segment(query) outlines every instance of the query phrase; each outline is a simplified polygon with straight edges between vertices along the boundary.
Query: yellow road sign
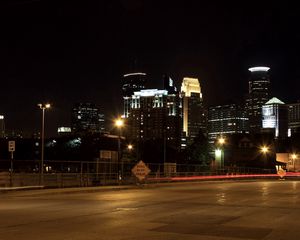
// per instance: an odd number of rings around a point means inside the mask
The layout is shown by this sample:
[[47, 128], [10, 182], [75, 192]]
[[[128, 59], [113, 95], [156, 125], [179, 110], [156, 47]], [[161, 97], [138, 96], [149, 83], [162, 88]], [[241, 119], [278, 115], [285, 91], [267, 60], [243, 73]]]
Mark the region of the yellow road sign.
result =
[[145, 179], [145, 178], [151, 171], [145, 164], [143, 161], [140, 161], [133, 167], [132, 172], [140, 181], [144, 179]]

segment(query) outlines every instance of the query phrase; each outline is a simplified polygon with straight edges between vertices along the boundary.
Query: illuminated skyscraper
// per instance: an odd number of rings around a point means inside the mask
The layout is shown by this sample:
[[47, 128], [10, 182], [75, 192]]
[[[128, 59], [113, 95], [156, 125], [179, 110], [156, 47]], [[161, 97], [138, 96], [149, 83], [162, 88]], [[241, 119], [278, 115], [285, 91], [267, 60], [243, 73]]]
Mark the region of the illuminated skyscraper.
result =
[[273, 97], [273, 98], [266, 102], [262, 107], [262, 127], [265, 129], [273, 129], [276, 138], [280, 137], [281, 138], [287, 137], [288, 133], [288, 108], [286, 104], [285, 106], [285, 103], [281, 101], [277, 98]]
[[269, 100], [270, 82], [269, 74], [268, 72], [270, 68], [268, 67], [255, 67], [247, 69], [252, 73], [249, 80], [249, 94], [246, 105], [249, 117], [249, 126], [250, 132], [255, 133], [260, 132], [262, 125], [262, 106]]
[[104, 130], [104, 115], [100, 113], [99, 109], [97, 108], [95, 104], [89, 103], [78, 103], [73, 107], [72, 112], [72, 132], [75, 133], [83, 134], [88, 133], [96, 133], [103, 132]]
[[146, 78], [146, 73], [138, 72], [133, 72], [135, 73], [130, 73], [123, 75], [122, 86], [122, 92], [124, 103], [124, 112], [123, 114], [125, 118], [128, 118], [129, 116], [131, 104], [131, 96], [135, 93], [133, 92], [139, 91], [145, 88]]
[[149, 89], [145, 89], [134, 93], [131, 97], [132, 101], [129, 119], [129, 125], [130, 139], [137, 140], [162, 139], [166, 137], [167, 140], [171, 142], [178, 141], [180, 134], [180, 117], [179, 102], [180, 102], [178, 94], [168, 94], [168, 90]]
[[206, 131], [206, 116], [203, 104], [203, 100], [201, 90], [200, 84], [197, 78], [189, 78], [187, 77], [183, 79], [181, 89], [182, 101], [183, 123], [183, 131], [188, 139], [192, 140], [197, 136], [200, 129], [205, 135]]
[[222, 105], [210, 107], [208, 113], [208, 137], [210, 144], [213, 144], [218, 137], [238, 133], [248, 133], [248, 120], [247, 114], [244, 108], [236, 104], [230, 104], [226, 105]]
[[296, 103], [286, 105], [288, 106], [289, 118], [289, 127], [288, 125], [289, 131], [289, 136], [291, 136], [295, 133], [300, 133], [300, 101], [299, 101]]

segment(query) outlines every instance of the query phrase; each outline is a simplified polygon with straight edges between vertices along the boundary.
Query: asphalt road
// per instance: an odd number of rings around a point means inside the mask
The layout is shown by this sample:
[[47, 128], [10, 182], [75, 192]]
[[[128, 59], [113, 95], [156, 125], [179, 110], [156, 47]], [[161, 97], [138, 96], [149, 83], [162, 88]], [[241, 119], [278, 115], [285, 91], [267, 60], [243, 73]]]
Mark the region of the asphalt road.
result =
[[29, 239], [44, 240], [54, 240], [58, 239], [69, 240], [82, 240], [99, 239], [112, 240], [116, 239], [145, 240], [161, 240], [182, 239], [186, 240], [237, 239], [300, 239], [300, 181], [272, 181], [249, 181], [217, 182], [184, 183], [134, 189], [93, 192], [63, 193], [57, 194], [53, 191], [44, 190], [12, 192], [0, 194], [0, 240], [25, 240]]

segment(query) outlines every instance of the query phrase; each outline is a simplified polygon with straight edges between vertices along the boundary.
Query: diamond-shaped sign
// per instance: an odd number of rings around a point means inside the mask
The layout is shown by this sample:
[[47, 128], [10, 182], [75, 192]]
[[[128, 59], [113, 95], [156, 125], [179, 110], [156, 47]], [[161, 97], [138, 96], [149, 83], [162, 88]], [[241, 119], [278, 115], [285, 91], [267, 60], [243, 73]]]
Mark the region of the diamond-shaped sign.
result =
[[151, 171], [145, 164], [143, 161], [139, 161], [133, 168], [132, 170], [131, 170], [134, 175], [141, 181], [141, 180], [145, 179], [145, 178]]

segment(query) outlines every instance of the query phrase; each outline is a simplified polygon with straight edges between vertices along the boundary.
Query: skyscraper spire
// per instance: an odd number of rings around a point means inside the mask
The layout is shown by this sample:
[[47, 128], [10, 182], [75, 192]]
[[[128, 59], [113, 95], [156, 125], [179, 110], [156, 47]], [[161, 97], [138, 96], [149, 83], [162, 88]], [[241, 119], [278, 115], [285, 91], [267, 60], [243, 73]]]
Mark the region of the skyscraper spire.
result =
[[257, 67], [252, 67], [248, 69], [251, 73], [249, 81], [249, 93], [247, 101], [247, 107], [249, 118], [249, 122], [250, 132], [254, 133], [260, 131], [262, 127], [262, 106], [269, 100], [270, 90], [270, 79], [268, 71], [271, 68], [263, 66], [259, 66]]

